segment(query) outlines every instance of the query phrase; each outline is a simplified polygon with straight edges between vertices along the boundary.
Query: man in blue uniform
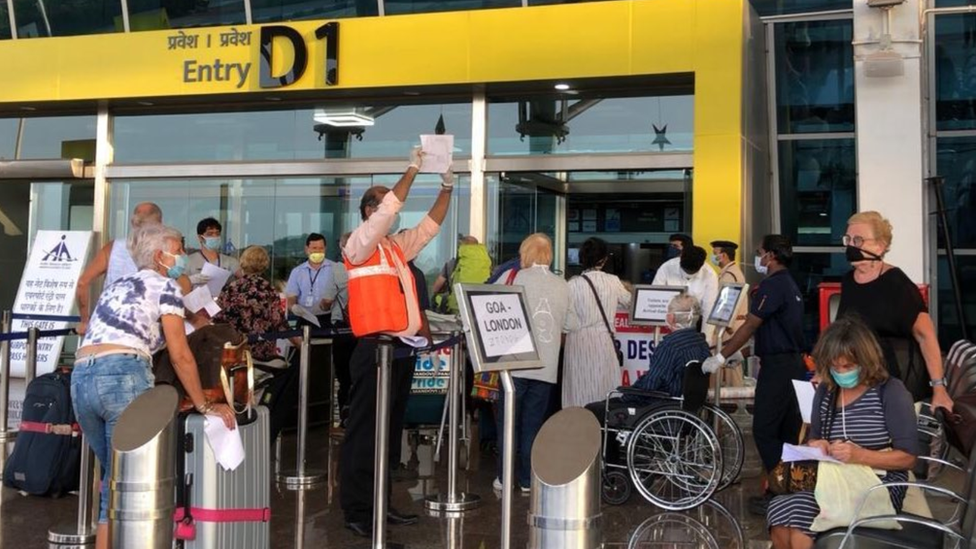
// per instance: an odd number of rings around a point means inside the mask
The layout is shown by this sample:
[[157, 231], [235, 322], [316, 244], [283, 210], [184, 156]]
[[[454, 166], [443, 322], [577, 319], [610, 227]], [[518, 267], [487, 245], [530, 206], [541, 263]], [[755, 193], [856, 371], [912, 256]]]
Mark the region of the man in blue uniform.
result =
[[[802, 328], [804, 307], [801, 292], [788, 270], [793, 254], [790, 239], [781, 235], [766, 235], [755, 257], [755, 269], [766, 276], [750, 300], [750, 312], [745, 322], [722, 348], [721, 352], [705, 361], [702, 371], [713, 372], [726, 363], [726, 358], [740, 349], [754, 334], [755, 338], [754, 352], [760, 358], [760, 370], [756, 386], [753, 433], [757, 448], [766, 471], [770, 473], [780, 460], [784, 443], [796, 443], [802, 422], [792, 383], [793, 379], [805, 379], [806, 369], [801, 355], [807, 349]], [[750, 509], [765, 514], [764, 508], [769, 498], [767, 494], [750, 502]]]

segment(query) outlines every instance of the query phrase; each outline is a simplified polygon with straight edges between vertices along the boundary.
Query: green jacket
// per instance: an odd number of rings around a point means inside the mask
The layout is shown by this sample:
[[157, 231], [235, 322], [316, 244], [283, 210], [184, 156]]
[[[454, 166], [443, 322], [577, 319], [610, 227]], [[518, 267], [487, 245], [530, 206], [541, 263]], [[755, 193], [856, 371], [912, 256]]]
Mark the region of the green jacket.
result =
[[453, 290], [454, 284], [461, 283], [484, 284], [491, 275], [491, 260], [484, 244], [464, 244], [459, 247], [456, 264], [448, 282], [450, 286], [447, 305], [448, 312], [454, 314], [459, 312], [457, 300]]

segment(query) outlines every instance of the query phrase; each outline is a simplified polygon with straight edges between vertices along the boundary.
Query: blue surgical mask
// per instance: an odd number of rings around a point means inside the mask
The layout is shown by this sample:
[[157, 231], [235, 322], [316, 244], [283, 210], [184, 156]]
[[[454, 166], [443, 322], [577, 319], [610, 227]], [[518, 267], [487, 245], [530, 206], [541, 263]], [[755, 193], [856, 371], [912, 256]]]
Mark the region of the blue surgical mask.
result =
[[718, 255], [714, 254], [713, 253], [710, 257], [711, 261], [714, 265], [718, 266], [720, 263]]
[[218, 251], [221, 247], [221, 236], [204, 236], [204, 247], [209, 250], [214, 251]]
[[831, 368], [830, 371], [831, 376], [837, 384], [839, 386], [846, 389], [850, 389], [856, 387], [859, 383], [861, 368], [860, 366], [856, 366], [852, 370], [842, 373], [838, 372]]
[[[162, 252], [165, 254], [175, 258], [175, 262], [173, 266], [167, 267], [167, 276], [172, 279], [177, 279], [184, 274], [187, 266], [187, 257], [181, 254], [179, 255], [166, 252]], [[166, 266], [167, 265], [160, 265], [166, 267]]]

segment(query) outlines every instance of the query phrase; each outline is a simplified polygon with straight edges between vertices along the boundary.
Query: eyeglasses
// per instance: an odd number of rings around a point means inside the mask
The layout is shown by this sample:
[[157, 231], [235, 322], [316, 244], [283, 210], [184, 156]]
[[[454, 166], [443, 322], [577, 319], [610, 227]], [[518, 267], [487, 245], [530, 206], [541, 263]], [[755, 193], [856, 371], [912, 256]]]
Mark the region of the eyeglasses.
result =
[[853, 236], [846, 234], [842, 236], [842, 245], [847, 246], [862, 247], [865, 242], [872, 241], [877, 239], [871, 238], [865, 238], [861, 236], [857, 235]]

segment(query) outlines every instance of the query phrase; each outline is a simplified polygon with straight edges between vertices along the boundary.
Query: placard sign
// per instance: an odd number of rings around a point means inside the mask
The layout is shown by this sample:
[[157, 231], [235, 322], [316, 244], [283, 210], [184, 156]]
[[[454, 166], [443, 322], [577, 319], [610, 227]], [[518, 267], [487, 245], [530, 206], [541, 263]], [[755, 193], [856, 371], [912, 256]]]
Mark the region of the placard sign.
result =
[[729, 326], [735, 319], [735, 313], [737, 309], [739, 301], [747, 294], [749, 285], [743, 284], [730, 283], [724, 285], [720, 288], [718, 297], [707, 319], [707, 324], [718, 326]]
[[[92, 233], [88, 231], [58, 231], [42, 230], [37, 232], [29, 258], [24, 270], [13, 308], [13, 313], [42, 315], [69, 316], [74, 310], [77, 282], [88, 256]], [[37, 375], [52, 372], [57, 366], [63, 344], [63, 337], [39, 339], [37, 349]], [[11, 377], [24, 377], [26, 361], [26, 340], [13, 340], [11, 344]], [[42, 330], [56, 330], [68, 327], [68, 323], [53, 321], [32, 321], [19, 319], [12, 322], [12, 332], [23, 332], [32, 327]]]
[[630, 318], [630, 324], [636, 326], [667, 326], [666, 318], [668, 306], [673, 298], [684, 291], [686, 287], [678, 286], [665, 286], [637, 285], [634, 288]]
[[474, 368], [477, 372], [537, 368], [541, 366], [539, 354], [535, 343], [522, 286], [456, 284], [455, 289], [459, 299], [459, 307]]

